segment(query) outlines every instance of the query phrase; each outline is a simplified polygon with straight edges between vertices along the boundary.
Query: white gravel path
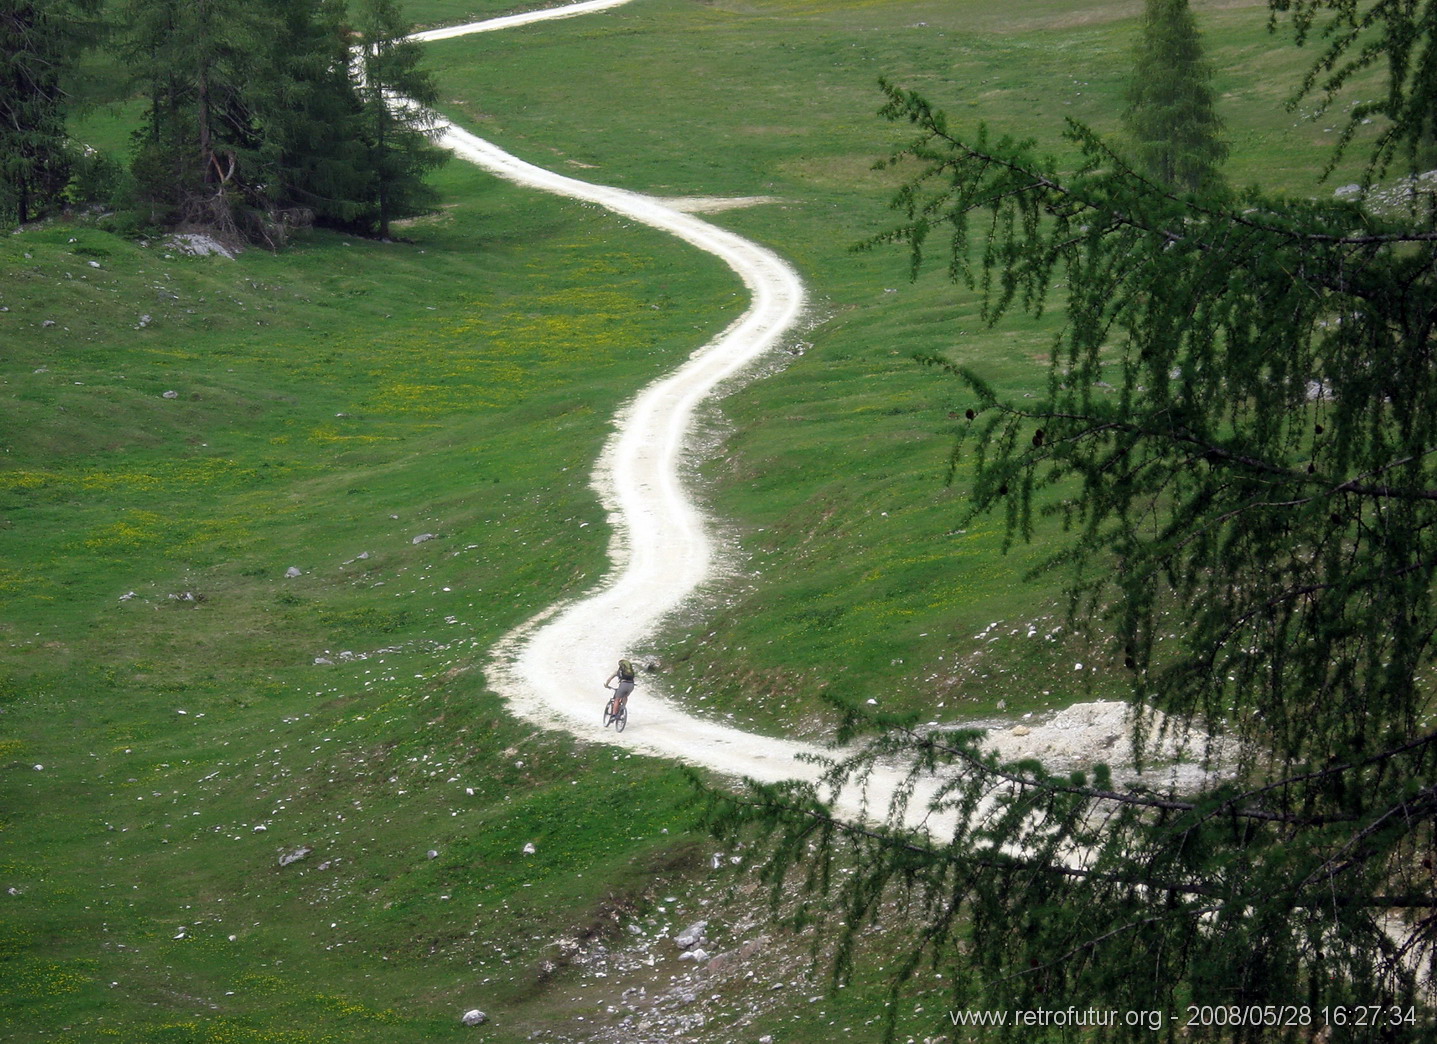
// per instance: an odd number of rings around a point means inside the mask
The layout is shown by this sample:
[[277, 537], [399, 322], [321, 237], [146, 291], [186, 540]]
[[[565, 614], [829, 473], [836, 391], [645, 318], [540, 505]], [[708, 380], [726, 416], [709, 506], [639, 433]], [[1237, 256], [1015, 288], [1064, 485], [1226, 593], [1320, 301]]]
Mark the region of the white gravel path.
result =
[[[500, 646], [488, 672], [491, 685], [505, 697], [514, 713], [537, 723], [601, 739], [602, 681], [711, 575], [715, 551], [709, 529], [678, 477], [697, 409], [720, 386], [781, 345], [803, 312], [807, 298], [797, 274], [772, 252], [656, 198], [586, 182], [533, 166], [452, 125], [444, 131], [443, 143], [463, 157], [508, 180], [601, 205], [621, 215], [669, 232], [725, 260], [743, 280], [752, 300], [747, 310], [715, 339], [697, 350], [681, 367], [645, 388], [616, 418], [616, 429], [595, 468], [593, 485], [610, 514], [612, 569], [597, 591], [527, 624]], [[623, 745], [741, 775], [770, 780], [793, 777], [803, 767], [793, 761], [797, 752], [817, 753], [818, 748], [757, 736], [693, 717], [660, 696], [651, 677], [643, 677], [633, 699]]]
[[[446, 125], [440, 141], [459, 156], [513, 182], [603, 206], [618, 214], [673, 234], [725, 260], [741, 278], [753, 298], [749, 309], [717, 338], [697, 350], [681, 367], [644, 389], [616, 418], [616, 430], [596, 466], [593, 484], [611, 517], [611, 570], [599, 588], [576, 601], [550, 609], [511, 634], [495, 650], [487, 678], [516, 715], [539, 725], [744, 777], [765, 781], [817, 777], [820, 770], [803, 758], [826, 753], [815, 745], [752, 734], [690, 715], [664, 697], [656, 680], [642, 677], [631, 703], [630, 728], [620, 737], [601, 727], [602, 681], [711, 575], [716, 550], [704, 521], [678, 477], [698, 407], [724, 383], [781, 345], [805, 310], [805, 290], [796, 273], [773, 252], [688, 214], [685, 200], [666, 200], [586, 182], [534, 166], [459, 128]], [[1113, 759], [1126, 708], [1119, 704], [1088, 704], [1084, 713], [1028, 724], [1022, 748], [1083, 760], [1089, 752]], [[583, 3], [417, 34], [416, 40], [442, 39], [619, 7], [630, 0], [589, 0]], [[876, 772], [870, 782], [869, 809], [880, 810], [900, 777]], [[861, 795], [849, 794], [837, 806], [849, 815], [864, 814]], [[1005, 754], [1017, 755], [1011, 734], [999, 734]]]
[[425, 31], [414, 34], [409, 38], [417, 42], [427, 42], [511, 28], [538, 22], [572, 17], [605, 10], [627, 4], [632, 0], [585, 0], [563, 6], [513, 14], [477, 22]]

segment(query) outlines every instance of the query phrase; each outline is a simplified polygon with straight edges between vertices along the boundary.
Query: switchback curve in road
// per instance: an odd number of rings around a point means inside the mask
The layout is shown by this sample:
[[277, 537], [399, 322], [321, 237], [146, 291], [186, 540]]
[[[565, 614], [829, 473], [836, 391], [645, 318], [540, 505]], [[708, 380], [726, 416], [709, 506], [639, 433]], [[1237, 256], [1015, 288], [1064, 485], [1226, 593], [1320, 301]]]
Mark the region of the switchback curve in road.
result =
[[[462, 129], [446, 124], [440, 141], [462, 158], [514, 183], [603, 206], [615, 213], [672, 234], [724, 260], [742, 280], [752, 299], [746, 311], [714, 340], [696, 350], [680, 367], [643, 389], [615, 418], [615, 429], [596, 466], [592, 483], [611, 521], [610, 570], [598, 588], [573, 601], [549, 608], [497, 644], [486, 670], [488, 681], [515, 714], [538, 725], [602, 741], [603, 678], [713, 575], [715, 544], [701, 513], [683, 487], [680, 472], [700, 404], [783, 342], [805, 311], [805, 290], [795, 271], [775, 253], [655, 197], [587, 182], [531, 164]], [[655, 691], [657, 682], [646, 679], [635, 699], [623, 746], [737, 776], [769, 783], [795, 779], [818, 780], [832, 748], [756, 734], [687, 713]], [[1083, 760], [1112, 758], [1111, 744], [1129, 729], [1124, 703], [1075, 704], [1049, 721], [991, 737], [987, 744], [1008, 759], [1064, 751]], [[910, 783], [907, 771], [879, 766], [833, 801], [837, 813], [857, 819], [883, 815], [891, 798]], [[444, 39], [620, 7], [632, 0], [587, 0], [579, 3], [416, 34], [416, 41]], [[927, 807], [938, 783], [930, 777], [915, 788], [904, 819], [910, 824], [946, 830], [948, 815], [931, 818]], [[1203, 770], [1186, 765], [1169, 778], [1201, 782]]]
[[[699, 348], [677, 369], [644, 388], [615, 418], [616, 429], [595, 467], [593, 486], [611, 516], [610, 571], [598, 588], [575, 601], [545, 611], [499, 643], [488, 669], [488, 680], [516, 714], [534, 723], [601, 740], [602, 682], [618, 659], [639, 645], [711, 576], [715, 563], [715, 544], [703, 517], [684, 487], [679, 473], [698, 408], [721, 386], [780, 345], [801, 318], [806, 304], [805, 288], [792, 268], [771, 251], [656, 198], [587, 182], [531, 164], [458, 127], [447, 125], [440, 142], [462, 158], [512, 182], [605, 207], [616, 214], [672, 234], [724, 260], [739, 275], [752, 299], [746, 311], [716, 338]], [[823, 747], [753, 734], [687, 713], [655, 692], [655, 682], [645, 678], [635, 698], [623, 745], [726, 773], [767, 781], [817, 777], [819, 769], [798, 756], [825, 754]], [[445, 39], [616, 7], [631, 0], [593, 1], [417, 34], [415, 40]]]

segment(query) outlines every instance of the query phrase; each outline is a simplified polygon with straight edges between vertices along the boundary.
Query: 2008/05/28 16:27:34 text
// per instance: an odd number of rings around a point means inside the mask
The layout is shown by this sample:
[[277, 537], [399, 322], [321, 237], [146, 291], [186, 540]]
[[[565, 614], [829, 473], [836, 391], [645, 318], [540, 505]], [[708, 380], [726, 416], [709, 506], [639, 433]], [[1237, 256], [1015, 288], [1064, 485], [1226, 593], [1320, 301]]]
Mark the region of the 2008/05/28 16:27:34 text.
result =
[[1417, 1017], [1415, 1006], [1370, 1004], [1366, 1005], [1334, 1005], [1315, 1008], [1296, 1005], [1241, 1006], [1237, 1005], [1188, 1005], [1186, 1026], [1295, 1026], [1326, 1025], [1338, 1027], [1365, 1027], [1415, 1025]]

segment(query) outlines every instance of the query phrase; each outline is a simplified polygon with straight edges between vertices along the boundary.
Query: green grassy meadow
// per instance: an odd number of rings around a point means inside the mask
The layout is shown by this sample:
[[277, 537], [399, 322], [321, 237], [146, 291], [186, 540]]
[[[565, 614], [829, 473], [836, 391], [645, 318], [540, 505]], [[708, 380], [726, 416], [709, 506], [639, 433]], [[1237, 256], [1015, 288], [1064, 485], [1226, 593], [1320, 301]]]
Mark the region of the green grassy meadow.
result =
[[[492, 642], [547, 603], [594, 580], [603, 564], [603, 516], [587, 486], [587, 469], [621, 400], [730, 318], [737, 306], [731, 274], [654, 234], [574, 206], [525, 196], [457, 165], [444, 172], [445, 210], [406, 229], [413, 242], [383, 244], [318, 233], [288, 254], [204, 259], [63, 222], [5, 237], [5, 465], [0, 477], [1, 770], [7, 795], [3, 824], [5, 1040], [394, 1040], [397, 1024], [429, 1041], [454, 1033], [455, 1009], [527, 989], [554, 933], [587, 931], [601, 911], [644, 902], [654, 865], [684, 866], [687, 784], [677, 772], [511, 723], [478, 672]], [[277, 859], [306, 846], [314, 854], [283, 869]]]
[[[731, 436], [706, 467], [712, 510], [738, 527], [740, 581], [655, 644], [654, 657], [672, 668], [675, 690], [757, 728], [825, 732], [833, 720], [820, 697], [827, 692], [939, 718], [987, 716], [1002, 699], [1014, 713], [1122, 693], [1121, 681], [1061, 626], [1065, 606], [1057, 577], [1024, 580], [1062, 542], [1059, 532], [1003, 555], [1001, 518], [962, 525], [962, 479], [946, 484], [947, 459], [967, 403], [957, 385], [915, 365], [915, 353], [937, 353], [981, 368], [995, 386], [1018, 393], [1040, 386], [1060, 315], [984, 328], [973, 297], [932, 272], [912, 283], [901, 250], [854, 254], [849, 248], [886, 229], [893, 176], [872, 165], [906, 140], [907, 129], [878, 120], [879, 76], [921, 91], [955, 118], [1036, 140], [1062, 156], [1069, 117], [1117, 137], [1127, 57], [1140, 4], [1038, 2], [1014, 16], [971, 2], [874, 3], [845, 0], [697, 4], [655, 0], [609, 14], [432, 45], [448, 112], [524, 157], [600, 181], [658, 194], [772, 197], [777, 201], [717, 214], [711, 220], [770, 245], [798, 266], [813, 296], [813, 327], [780, 376], [760, 381], [722, 406]], [[1197, 4], [1233, 149], [1227, 175], [1296, 193], [1326, 193], [1358, 175], [1354, 167], [1319, 183], [1339, 123], [1283, 108], [1310, 56], [1267, 30], [1264, 4]]]
[[[481, 676], [492, 643], [544, 606], [582, 591], [602, 573], [607, 532], [587, 475], [618, 405], [739, 314], [739, 283], [720, 262], [600, 211], [516, 189], [454, 162], [438, 175], [445, 206], [387, 244], [315, 231], [284, 253], [205, 259], [86, 220], [48, 222], [0, 239], [0, 1030], [5, 1041], [243, 1044], [600, 1038], [624, 1018], [623, 989], [661, 989], [675, 961], [600, 979], [550, 960], [559, 937], [609, 945], [720, 909], [730, 919], [760, 906], [738, 874], [711, 870], [709, 843], [691, 834], [690, 784], [677, 768], [512, 722]], [[1057, 317], [984, 329], [973, 300], [932, 273], [910, 283], [905, 256], [848, 249], [886, 227], [890, 177], [871, 168], [908, 133], [877, 120], [879, 75], [924, 92], [949, 111], [1061, 149], [1065, 116], [1113, 134], [1137, 3], [1038, 0], [1013, 13], [969, 0], [640, 0], [610, 13], [429, 45], [448, 116], [526, 158], [591, 180], [661, 194], [775, 197], [711, 217], [790, 258], [809, 284], [814, 311], [789, 354], [721, 405], [700, 492], [732, 541], [730, 576], [648, 651], [689, 704], [761, 729], [822, 733], [828, 692], [946, 719], [1027, 711], [1121, 690], [1100, 659], [1066, 633], [1057, 579], [1023, 580], [1062, 535], [1003, 554], [1000, 519], [962, 526], [962, 481], [944, 481], [964, 397], [911, 356], [934, 351], [974, 364], [1015, 395], [1041, 385]], [[1281, 107], [1308, 56], [1266, 32], [1263, 5], [1197, 2], [1233, 142], [1230, 178], [1325, 194], [1354, 175], [1318, 182], [1336, 126]], [[752, 1040], [875, 1039], [881, 983], [875, 960], [848, 990], [826, 997], [821, 974], [741, 1021]], [[725, 1043], [764, 988], [724, 985], [692, 1039]], [[414, 21], [435, 26], [523, 9], [507, 0], [410, 0]], [[91, 109], [80, 135], [122, 149], [132, 112], [118, 103]], [[920, 1038], [947, 1021], [921, 989], [899, 1025]], [[809, 951], [800, 940], [763, 968], [795, 979]], [[470, 1006], [492, 1014], [480, 1031], [457, 1023]]]

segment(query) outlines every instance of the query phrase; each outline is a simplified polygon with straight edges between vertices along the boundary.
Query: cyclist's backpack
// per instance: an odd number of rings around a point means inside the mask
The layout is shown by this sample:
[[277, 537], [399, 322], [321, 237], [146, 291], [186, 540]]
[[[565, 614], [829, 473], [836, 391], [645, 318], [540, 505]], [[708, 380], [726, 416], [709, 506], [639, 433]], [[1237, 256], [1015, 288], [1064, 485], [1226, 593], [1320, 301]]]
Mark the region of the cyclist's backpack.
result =
[[633, 681], [636, 676], [634, 668], [630, 661], [626, 659], [620, 659], [618, 669], [618, 676], [621, 680], [628, 681]]

